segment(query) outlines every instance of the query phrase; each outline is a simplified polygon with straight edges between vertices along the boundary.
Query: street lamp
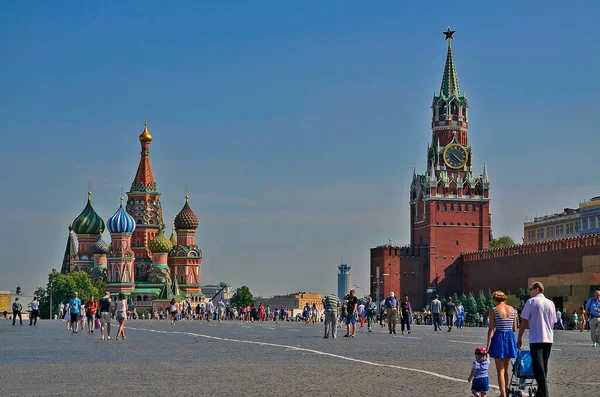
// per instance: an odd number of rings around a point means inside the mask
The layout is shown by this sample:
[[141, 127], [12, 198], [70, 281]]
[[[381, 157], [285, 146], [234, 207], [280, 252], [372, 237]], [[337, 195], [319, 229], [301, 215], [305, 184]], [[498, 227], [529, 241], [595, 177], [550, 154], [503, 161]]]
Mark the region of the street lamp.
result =
[[53, 284], [51, 279], [49, 283], [50, 289], [50, 302], [49, 315], [49, 319], [51, 320], [53, 319], [52, 314], [52, 310], [53, 288]]
[[363, 290], [363, 300], [366, 295], [366, 290], [363, 288], [357, 285], [354, 285], [354, 287], [359, 289]]

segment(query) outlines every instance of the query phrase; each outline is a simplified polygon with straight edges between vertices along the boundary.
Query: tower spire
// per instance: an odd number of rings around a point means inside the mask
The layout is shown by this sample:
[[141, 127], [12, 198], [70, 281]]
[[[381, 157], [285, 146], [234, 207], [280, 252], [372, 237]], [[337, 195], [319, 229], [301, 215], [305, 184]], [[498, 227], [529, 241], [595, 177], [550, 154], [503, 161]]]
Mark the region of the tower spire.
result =
[[482, 182], [485, 184], [490, 182], [489, 179], [487, 168], [487, 165], [485, 161], [484, 160], [484, 164], [483, 173]]
[[139, 137], [142, 148], [140, 162], [134, 180], [131, 187], [131, 191], [146, 192], [157, 192], [156, 184], [152, 170], [150, 160], [150, 146], [152, 139], [152, 137], [148, 131], [147, 127], [147, 123], [145, 123], [143, 132]]
[[458, 79], [452, 51], [452, 45], [453, 35], [456, 31], [452, 31], [448, 26], [448, 30], [444, 33], [448, 42], [448, 47], [446, 61], [440, 91], [440, 96], [447, 98], [454, 95], [458, 97], [460, 92], [459, 88]]

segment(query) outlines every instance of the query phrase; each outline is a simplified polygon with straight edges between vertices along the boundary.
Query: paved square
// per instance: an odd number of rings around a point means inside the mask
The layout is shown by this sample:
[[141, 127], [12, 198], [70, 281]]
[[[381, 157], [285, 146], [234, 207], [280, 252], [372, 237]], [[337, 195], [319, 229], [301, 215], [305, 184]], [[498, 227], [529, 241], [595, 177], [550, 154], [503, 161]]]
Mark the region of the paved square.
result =
[[[36, 328], [26, 325], [13, 327], [9, 321], [0, 321], [0, 337], [2, 352], [0, 368], [0, 395], [45, 396], [119, 395], [220, 396], [335, 396], [350, 395], [359, 396], [382, 395], [415, 396], [427, 395], [470, 396], [470, 386], [467, 381], [475, 347], [485, 344], [487, 328], [434, 332], [430, 326], [414, 326], [412, 335], [389, 335], [387, 329], [376, 325], [372, 334], [359, 327], [355, 338], [342, 338], [346, 330], [338, 329], [338, 339], [323, 339], [323, 324], [308, 325], [297, 323], [260, 323], [179, 321], [173, 328], [168, 321], [126, 321], [126, 341], [115, 341], [116, 324], [113, 320], [112, 341], [101, 341], [99, 332], [73, 334], [66, 331], [64, 322], [41, 321]], [[550, 391], [552, 396], [596, 396], [600, 394], [600, 380], [596, 374], [600, 364], [600, 348], [593, 348], [587, 332], [561, 331], [556, 333], [550, 364]], [[493, 363], [490, 369], [490, 384], [498, 384]], [[489, 396], [499, 395], [496, 387]]]

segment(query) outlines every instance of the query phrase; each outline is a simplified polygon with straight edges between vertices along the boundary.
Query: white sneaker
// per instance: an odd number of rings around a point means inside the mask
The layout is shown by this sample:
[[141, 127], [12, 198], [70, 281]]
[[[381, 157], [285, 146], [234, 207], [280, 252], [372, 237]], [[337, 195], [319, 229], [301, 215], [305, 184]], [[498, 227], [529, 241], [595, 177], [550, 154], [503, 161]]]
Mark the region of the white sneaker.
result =
[[597, 347], [597, 343], [595, 341], [593, 344], [593, 347]]

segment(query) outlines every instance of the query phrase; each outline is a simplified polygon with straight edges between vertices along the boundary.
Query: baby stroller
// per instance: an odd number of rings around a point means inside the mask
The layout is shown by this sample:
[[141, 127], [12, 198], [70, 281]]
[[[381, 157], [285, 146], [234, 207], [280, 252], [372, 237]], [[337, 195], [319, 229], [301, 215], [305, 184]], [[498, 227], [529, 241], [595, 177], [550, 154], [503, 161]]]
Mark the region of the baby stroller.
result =
[[513, 370], [509, 384], [507, 386], [507, 396], [512, 397], [522, 397], [526, 395], [524, 391], [527, 391], [529, 397], [535, 396], [537, 389], [533, 372], [531, 355], [529, 350], [520, 350], [517, 358], [511, 361]]

